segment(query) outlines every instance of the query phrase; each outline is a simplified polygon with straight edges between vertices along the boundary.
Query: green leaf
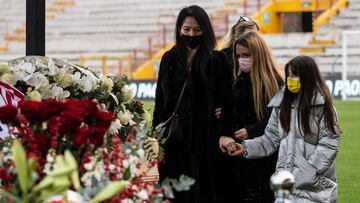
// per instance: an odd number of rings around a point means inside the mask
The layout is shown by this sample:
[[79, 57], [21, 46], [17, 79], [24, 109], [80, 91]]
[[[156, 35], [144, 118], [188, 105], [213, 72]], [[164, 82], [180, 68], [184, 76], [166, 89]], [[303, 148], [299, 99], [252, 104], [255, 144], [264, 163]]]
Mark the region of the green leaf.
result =
[[72, 171], [70, 175], [74, 188], [78, 191], [80, 188], [81, 187], [78, 173], [77, 168], [77, 163], [75, 159], [69, 150], [66, 150], [65, 153], [65, 160], [69, 166], [73, 167], [76, 169]]
[[124, 172], [123, 178], [125, 179], [123, 180], [127, 180], [130, 179], [131, 175], [131, 172], [129, 168], [127, 168]]
[[117, 96], [112, 93], [110, 93], [110, 95], [114, 100], [117, 106], [118, 104], [119, 106], [119, 101], [117, 97], [115, 97]]
[[89, 202], [93, 203], [100, 202], [110, 198], [117, 194], [126, 188], [125, 183], [120, 181], [113, 181], [108, 185]]
[[40, 183], [33, 188], [33, 191], [36, 192], [41, 190], [51, 185], [52, 185], [53, 181], [54, 183], [54, 178], [50, 176], [46, 176]]
[[8, 202], [10, 201], [5, 201], [6, 199], [10, 200], [10, 199], [16, 202], [21, 202], [21, 198], [13, 194], [8, 192], [5, 190], [1, 190], [1, 196], [2, 196], [0, 200], [1, 200], [0, 202]]
[[172, 199], [174, 198], [174, 196], [172, 188], [170, 184], [170, 180], [169, 178], [165, 178], [165, 179], [161, 184], [161, 188], [163, 189], [165, 197]]
[[27, 178], [29, 174], [26, 159], [26, 155], [24, 149], [18, 140], [15, 140], [15, 141], [12, 147], [12, 152], [14, 160], [15, 168], [18, 175], [19, 182], [23, 195], [27, 194], [29, 189], [28, 179]]

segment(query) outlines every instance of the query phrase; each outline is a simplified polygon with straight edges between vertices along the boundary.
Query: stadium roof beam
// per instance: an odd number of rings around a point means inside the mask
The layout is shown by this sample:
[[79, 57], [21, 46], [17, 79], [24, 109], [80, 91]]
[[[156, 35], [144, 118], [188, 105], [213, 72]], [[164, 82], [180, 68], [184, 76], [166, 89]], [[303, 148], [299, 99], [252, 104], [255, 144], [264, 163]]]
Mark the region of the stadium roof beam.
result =
[[36, 55], [45, 56], [45, 10], [46, 0], [26, 0], [26, 55]]

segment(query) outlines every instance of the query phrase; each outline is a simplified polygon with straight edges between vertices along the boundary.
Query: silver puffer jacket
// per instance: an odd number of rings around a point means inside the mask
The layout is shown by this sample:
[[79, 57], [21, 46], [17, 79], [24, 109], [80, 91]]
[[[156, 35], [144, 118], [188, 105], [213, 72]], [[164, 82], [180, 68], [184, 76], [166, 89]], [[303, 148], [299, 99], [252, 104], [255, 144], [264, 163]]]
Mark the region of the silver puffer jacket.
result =
[[279, 107], [283, 97], [284, 88], [270, 101], [269, 105], [273, 110], [267, 126], [264, 135], [251, 140], [246, 140], [243, 142], [245, 149], [244, 157], [251, 159], [268, 156], [279, 149], [279, 155], [277, 163], [276, 172], [280, 170], [288, 170], [295, 176], [295, 184], [290, 196], [291, 202], [300, 203], [316, 202], [327, 203], [332, 203], [337, 202], [337, 196], [338, 186], [336, 178], [335, 163], [335, 158], [339, 148], [339, 143], [340, 139], [339, 134], [333, 134], [326, 128], [323, 115], [324, 102], [324, 97], [319, 93], [314, 94], [312, 102], [312, 109], [309, 122], [313, 135], [304, 137], [300, 132], [298, 124], [297, 104], [292, 105], [290, 131], [286, 136], [280, 123], [279, 114]]

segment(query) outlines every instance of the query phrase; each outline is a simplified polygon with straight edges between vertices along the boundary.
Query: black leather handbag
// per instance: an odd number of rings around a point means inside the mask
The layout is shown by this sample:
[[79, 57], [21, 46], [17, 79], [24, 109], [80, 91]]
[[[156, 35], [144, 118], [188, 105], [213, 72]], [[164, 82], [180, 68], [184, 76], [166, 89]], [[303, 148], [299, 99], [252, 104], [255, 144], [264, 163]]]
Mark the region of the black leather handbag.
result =
[[178, 108], [182, 99], [184, 92], [188, 80], [187, 78], [182, 87], [181, 92], [178, 99], [175, 107], [171, 116], [166, 120], [162, 122], [155, 127], [155, 130], [158, 134], [159, 139], [159, 143], [160, 145], [164, 145], [169, 138], [172, 137], [173, 138], [181, 136], [180, 127], [179, 116], [177, 113]]

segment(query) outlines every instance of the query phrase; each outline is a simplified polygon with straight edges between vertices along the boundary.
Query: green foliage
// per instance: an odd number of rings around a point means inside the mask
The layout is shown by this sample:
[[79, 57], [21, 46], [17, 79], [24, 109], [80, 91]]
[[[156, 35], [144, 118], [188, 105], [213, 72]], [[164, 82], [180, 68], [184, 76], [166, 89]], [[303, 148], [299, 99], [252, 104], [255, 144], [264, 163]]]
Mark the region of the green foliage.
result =
[[100, 202], [110, 198], [117, 194], [121, 191], [125, 189], [126, 187], [125, 183], [121, 181], [113, 181], [108, 185], [98, 194], [90, 201], [91, 203]]

